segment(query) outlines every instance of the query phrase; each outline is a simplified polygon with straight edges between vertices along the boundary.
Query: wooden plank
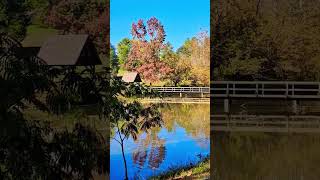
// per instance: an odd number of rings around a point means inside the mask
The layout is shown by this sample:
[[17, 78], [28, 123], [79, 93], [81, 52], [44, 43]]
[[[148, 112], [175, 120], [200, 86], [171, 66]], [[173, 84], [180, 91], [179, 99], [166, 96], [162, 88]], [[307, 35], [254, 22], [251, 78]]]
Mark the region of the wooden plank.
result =
[[320, 133], [320, 128], [279, 128], [259, 127], [261, 128], [253, 127], [229, 127], [221, 126], [217, 126], [215, 127], [211, 127], [211, 131], [220, 131], [233, 132], [231, 131], [238, 132], [273, 132], [286, 133], [290, 132], [299, 133]]

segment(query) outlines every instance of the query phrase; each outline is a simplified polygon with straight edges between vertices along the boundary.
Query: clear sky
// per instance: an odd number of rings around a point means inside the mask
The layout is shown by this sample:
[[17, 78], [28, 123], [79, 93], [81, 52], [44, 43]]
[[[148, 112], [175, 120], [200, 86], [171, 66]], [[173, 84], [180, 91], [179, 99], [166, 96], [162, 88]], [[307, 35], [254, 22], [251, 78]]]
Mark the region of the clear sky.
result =
[[111, 44], [115, 46], [124, 38], [126, 37], [131, 39], [131, 26], [133, 22], [137, 22], [139, 19], [143, 19], [145, 23], [150, 17], [155, 17], [163, 24], [166, 34], [166, 41], [171, 43], [175, 49], [178, 49], [184, 42], [187, 38], [190, 38], [198, 34], [201, 30], [205, 30], [209, 32], [210, 28], [210, 0], [110, 0], [110, 16], [111, 20], [110, 25], [110, 32]]

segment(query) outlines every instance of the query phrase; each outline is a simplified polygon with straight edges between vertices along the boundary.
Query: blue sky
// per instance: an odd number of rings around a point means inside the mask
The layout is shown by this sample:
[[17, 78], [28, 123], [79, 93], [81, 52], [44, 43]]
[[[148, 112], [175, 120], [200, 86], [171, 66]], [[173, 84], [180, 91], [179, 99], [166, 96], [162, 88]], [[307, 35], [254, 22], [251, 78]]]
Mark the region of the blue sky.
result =
[[143, 19], [145, 23], [150, 17], [156, 17], [164, 26], [166, 34], [166, 41], [171, 43], [176, 50], [183, 44], [186, 39], [194, 36], [202, 30], [210, 31], [210, 0], [111, 0], [110, 5], [110, 34], [111, 44], [115, 46], [125, 37], [132, 39], [130, 32], [132, 23], [136, 22], [140, 19]]

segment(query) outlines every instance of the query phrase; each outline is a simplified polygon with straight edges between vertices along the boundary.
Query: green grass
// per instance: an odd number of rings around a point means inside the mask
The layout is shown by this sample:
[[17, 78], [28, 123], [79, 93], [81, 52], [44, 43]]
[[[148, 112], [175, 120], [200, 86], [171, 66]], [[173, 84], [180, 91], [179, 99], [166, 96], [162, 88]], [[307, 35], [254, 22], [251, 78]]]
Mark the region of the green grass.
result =
[[58, 30], [52, 29], [53, 28], [44, 27], [40, 25], [29, 25], [27, 29], [27, 34], [25, 39], [23, 40], [22, 45], [26, 47], [40, 47], [44, 41], [48, 39], [51, 36], [58, 34]]
[[210, 157], [205, 157], [207, 158], [203, 158], [198, 164], [195, 164], [183, 165], [170, 168], [169, 170], [159, 174], [160, 175], [150, 177], [149, 179], [151, 180], [170, 179], [192, 178], [193, 179], [209, 179], [210, 173]]
[[118, 71], [118, 75], [117, 73], [118, 76], [123, 76], [126, 72], [130, 72], [122, 68], [121, 67]]
[[56, 115], [41, 111], [31, 107], [32, 108], [28, 108], [24, 109], [24, 115], [26, 119], [42, 121], [50, 123], [52, 128], [58, 129], [62, 129], [67, 128], [65, 129], [71, 130], [73, 129], [75, 124], [78, 123], [92, 127], [97, 129], [98, 130], [103, 130], [108, 128], [108, 123], [103, 120], [99, 118], [98, 114], [95, 111], [95, 107], [78, 107], [74, 109], [69, 112], [62, 115]]

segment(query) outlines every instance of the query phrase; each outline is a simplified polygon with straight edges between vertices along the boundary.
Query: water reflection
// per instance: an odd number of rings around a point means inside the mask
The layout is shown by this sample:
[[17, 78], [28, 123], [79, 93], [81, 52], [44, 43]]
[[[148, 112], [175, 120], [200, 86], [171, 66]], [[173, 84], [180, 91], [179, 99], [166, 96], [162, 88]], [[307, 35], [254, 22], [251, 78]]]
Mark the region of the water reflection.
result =
[[[141, 137], [139, 139], [136, 143], [137, 144], [137, 148], [133, 151], [132, 155], [133, 163], [139, 167], [141, 170], [145, 165], [147, 158], [148, 160], [148, 167], [151, 169], [158, 169], [160, 165], [163, 161], [165, 158], [166, 152], [165, 141], [164, 139], [160, 139], [158, 135], [156, 133], [152, 132], [151, 134], [147, 134], [145, 138]], [[149, 153], [148, 149], [150, 149]]]
[[239, 100], [230, 107], [231, 110], [229, 114], [224, 114], [220, 104], [211, 104], [215, 107], [220, 106], [220, 108], [212, 108], [214, 109], [211, 121], [212, 126], [211, 139], [212, 148], [211, 149], [212, 158], [211, 171], [212, 179], [227, 180], [235, 179], [240, 180], [254, 179], [255, 180], [283, 180], [315, 180], [319, 179], [320, 173], [319, 162], [320, 164], [320, 136], [319, 115], [320, 109], [319, 103], [307, 101], [299, 103], [299, 113], [293, 113], [290, 107], [290, 103], [285, 102], [259, 101], [250, 101], [242, 102]]
[[280, 180], [284, 179], [297, 180], [301, 180], [306, 179], [311, 180], [315, 180], [319, 179], [320, 171], [319, 165], [320, 161], [320, 156], [319, 152], [320, 148], [320, 134], [298, 134], [276, 133], [259, 133], [237, 132], [226, 133], [220, 132], [215, 132], [213, 135], [213, 148], [212, 148], [214, 156], [213, 160], [212, 169], [213, 179], [226, 180], [236, 179], [240, 180], [255, 179], [267, 180], [271, 179]]
[[[164, 124], [162, 128], [155, 128], [148, 134], [143, 133], [138, 135], [138, 140], [128, 139], [125, 143], [125, 150], [127, 162], [129, 168], [128, 173], [131, 179], [143, 179], [151, 175], [155, 175], [173, 166], [182, 165], [195, 162], [199, 160], [199, 153], [203, 156], [209, 154], [210, 144], [209, 146], [210, 132], [210, 128], [209, 124], [210, 118], [209, 104], [172, 104], [164, 107], [160, 110], [163, 116]], [[124, 172], [123, 161], [121, 155], [121, 149], [117, 142], [111, 140], [110, 165], [111, 179], [123, 179]]]

